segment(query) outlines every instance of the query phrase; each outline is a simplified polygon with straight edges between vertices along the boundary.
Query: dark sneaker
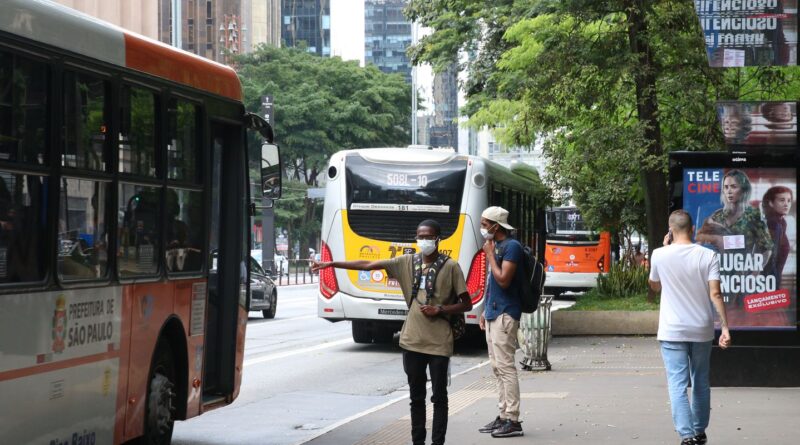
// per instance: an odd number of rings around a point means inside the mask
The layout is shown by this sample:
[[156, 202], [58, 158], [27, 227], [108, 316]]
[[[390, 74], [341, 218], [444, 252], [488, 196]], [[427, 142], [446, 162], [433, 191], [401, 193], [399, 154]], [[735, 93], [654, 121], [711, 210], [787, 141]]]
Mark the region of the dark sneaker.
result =
[[707, 437], [705, 433], [700, 433], [693, 438], [693, 443], [698, 445], [702, 445], [706, 444], [707, 440]]
[[491, 422], [480, 428], [479, 427], [479, 432], [482, 433], [491, 433], [495, 430], [499, 428], [503, 423], [503, 420], [498, 416], [495, 420]]
[[686, 438], [681, 441], [680, 445], [695, 445], [696, 443], [694, 439], [695, 438]]
[[497, 438], [523, 436], [523, 431], [521, 427], [521, 422], [516, 421], [512, 421], [509, 419], [504, 420], [502, 425], [491, 433], [492, 437]]

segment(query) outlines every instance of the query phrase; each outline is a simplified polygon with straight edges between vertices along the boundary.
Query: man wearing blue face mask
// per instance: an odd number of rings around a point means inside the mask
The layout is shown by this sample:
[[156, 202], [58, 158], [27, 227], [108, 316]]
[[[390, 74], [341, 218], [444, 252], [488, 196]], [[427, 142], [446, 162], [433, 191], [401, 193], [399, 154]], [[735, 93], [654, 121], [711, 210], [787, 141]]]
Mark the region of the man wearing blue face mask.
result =
[[[441, 232], [440, 224], [433, 220], [426, 220], [417, 225], [416, 240], [421, 256], [415, 262], [415, 254], [402, 255], [388, 260], [372, 261], [350, 261], [312, 262], [312, 271], [331, 267], [356, 270], [368, 270], [385, 269], [389, 277], [398, 280], [409, 310], [400, 335], [400, 345], [403, 350], [403, 366], [409, 382], [412, 432], [412, 442], [416, 445], [424, 445], [426, 434], [426, 369], [430, 370], [433, 409], [432, 444], [444, 445], [448, 416], [448, 405], [447, 388], [449, 361], [453, 351], [453, 334], [448, 317], [471, 310], [472, 306], [463, 274], [457, 262], [439, 253], [438, 248]], [[438, 269], [432, 286], [427, 284], [428, 268]], [[433, 289], [432, 295], [428, 295], [428, 289]]]
[[521, 312], [521, 302], [520, 289], [516, 277], [517, 267], [523, 259], [524, 252], [521, 244], [509, 235], [514, 228], [508, 223], [508, 211], [500, 207], [489, 207], [482, 212], [480, 232], [485, 240], [483, 248], [486, 255], [489, 271], [485, 308], [480, 320], [480, 328], [486, 331], [486, 338], [489, 358], [498, 383], [499, 397], [499, 414], [495, 420], [478, 429], [483, 433], [491, 433], [494, 438], [522, 436], [523, 432], [519, 419], [520, 407], [520, 397], [519, 384], [515, 360], [515, 352], [517, 348], [517, 334]]

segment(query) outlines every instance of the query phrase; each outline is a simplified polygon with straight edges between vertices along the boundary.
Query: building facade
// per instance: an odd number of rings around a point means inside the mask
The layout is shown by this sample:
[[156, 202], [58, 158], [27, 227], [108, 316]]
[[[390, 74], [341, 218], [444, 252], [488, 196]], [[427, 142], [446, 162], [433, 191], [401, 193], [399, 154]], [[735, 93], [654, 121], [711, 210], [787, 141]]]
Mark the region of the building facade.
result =
[[407, 4], [407, 0], [365, 0], [365, 62], [374, 64], [382, 71], [388, 73], [398, 73], [404, 76], [407, 82], [411, 83], [411, 64], [405, 52], [412, 42], [412, 25], [402, 13]]
[[[158, 40], [221, 63], [229, 63], [232, 55], [250, 52], [260, 44], [280, 45], [280, 0], [158, 0], [158, 21], [159, 27]], [[181, 23], [178, 27], [173, 27], [173, 21]]]
[[433, 122], [429, 131], [429, 145], [436, 147], [451, 147], [457, 150], [458, 144], [458, 91], [457, 66], [453, 64], [443, 71], [434, 74], [433, 83], [433, 93], [434, 115]]
[[123, 28], [154, 39], [158, 39], [159, 32], [158, 15], [159, 0], [119, 0], [107, 2], [102, 2], [95, 0], [54, 0], [58, 3]]
[[292, 47], [304, 46], [308, 52], [327, 57], [331, 55], [331, 34], [330, 11], [330, 0], [282, 0], [281, 11], [282, 20], [281, 27], [281, 40], [283, 46]]

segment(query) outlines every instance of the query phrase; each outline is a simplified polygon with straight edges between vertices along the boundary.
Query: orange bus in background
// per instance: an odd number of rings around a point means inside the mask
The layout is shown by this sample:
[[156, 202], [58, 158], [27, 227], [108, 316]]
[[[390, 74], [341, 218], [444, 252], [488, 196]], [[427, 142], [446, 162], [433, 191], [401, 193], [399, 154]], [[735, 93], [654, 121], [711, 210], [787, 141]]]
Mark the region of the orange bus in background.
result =
[[241, 381], [248, 303], [249, 175], [261, 171], [263, 187], [276, 183], [275, 177], [264, 182], [264, 173], [275, 174], [260, 158], [278, 158], [277, 147], [269, 144], [250, 155], [245, 145], [247, 129], [257, 130], [271, 143], [271, 131], [263, 120], [245, 113], [239, 79], [232, 69], [123, 30], [49, 1], [7, 0], [0, 2], [0, 414], [0, 442], [6, 444], [117, 444], [140, 437], [148, 444], [168, 444], [175, 420], [186, 419], [235, 400]]
[[549, 209], [546, 213], [547, 231], [545, 257], [546, 278], [544, 291], [557, 297], [566, 291], [583, 291], [597, 286], [597, 276], [608, 271], [611, 263], [611, 245], [609, 232], [595, 232], [586, 227], [579, 211], [576, 207], [558, 207]]

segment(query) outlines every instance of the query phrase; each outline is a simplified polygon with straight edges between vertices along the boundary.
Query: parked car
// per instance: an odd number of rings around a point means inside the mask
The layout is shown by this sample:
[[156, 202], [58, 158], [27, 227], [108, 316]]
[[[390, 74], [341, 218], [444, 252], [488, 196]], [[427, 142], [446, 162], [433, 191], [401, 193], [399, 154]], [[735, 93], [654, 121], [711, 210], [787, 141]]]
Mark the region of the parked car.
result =
[[262, 310], [264, 318], [271, 319], [275, 317], [277, 308], [277, 288], [274, 282], [269, 276], [256, 259], [251, 256], [249, 258], [250, 284], [250, 311]]
[[[276, 253], [272, 265], [267, 261], [266, 267], [268, 274], [274, 278], [283, 275], [288, 275], [288, 271], [289, 267], [288, 262], [284, 256]], [[262, 249], [253, 249], [250, 254], [260, 266], [262, 263]]]

